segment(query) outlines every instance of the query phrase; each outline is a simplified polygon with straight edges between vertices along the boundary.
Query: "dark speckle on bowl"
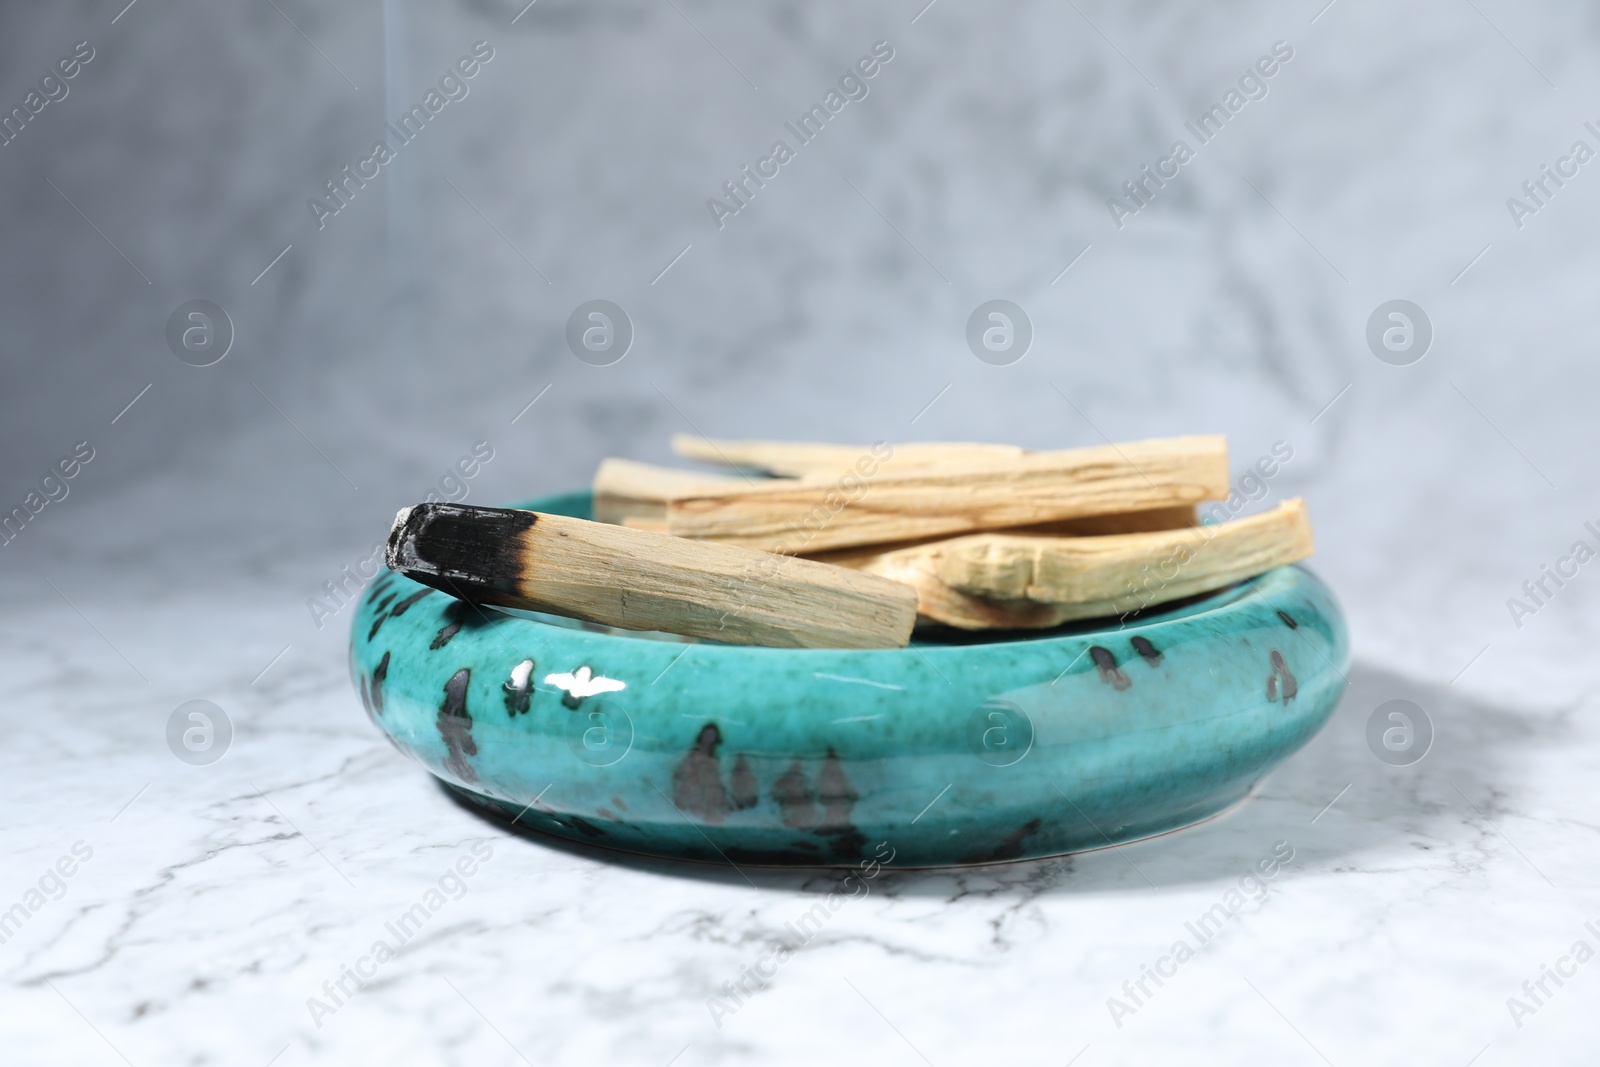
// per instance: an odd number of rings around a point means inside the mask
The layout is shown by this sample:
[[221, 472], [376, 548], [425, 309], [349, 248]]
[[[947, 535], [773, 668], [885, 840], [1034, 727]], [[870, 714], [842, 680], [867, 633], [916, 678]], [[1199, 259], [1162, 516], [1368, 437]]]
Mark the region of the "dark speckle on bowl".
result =
[[1294, 698], [1298, 692], [1297, 680], [1290, 670], [1281, 652], [1275, 648], [1270, 651], [1269, 661], [1273, 670], [1267, 681], [1267, 697], [1269, 701], [1276, 700], [1280, 678], [1284, 703]]
[[452, 621], [440, 630], [429, 645], [429, 650], [436, 651], [446, 646], [449, 642], [460, 630], [462, 625], [461, 621]]
[[1131, 685], [1131, 681], [1120, 668], [1113, 653], [1103, 646], [1096, 645], [1089, 648], [1089, 653], [1101, 678], [1119, 691], [1127, 690]]
[[1042, 818], [1035, 817], [1009, 833], [990, 851], [972, 856], [963, 862], [976, 863], [1004, 861], [1020, 858], [1024, 852], [1025, 843], [1029, 837], [1037, 833], [1042, 825]]
[[464, 667], [454, 673], [444, 687], [444, 699], [437, 716], [437, 727], [446, 747], [447, 755], [444, 767], [463, 783], [478, 782], [478, 775], [466, 757], [477, 755], [478, 750], [471, 732], [473, 723], [467, 708], [466, 702], [471, 670]]
[[730, 791], [733, 805], [736, 810], [746, 810], [759, 804], [759, 785], [744, 753], [740, 753], [735, 759], [730, 778]]
[[391, 652], [386, 650], [372, 674], [369, 690], [369, 709], [375, 719], [383, 715], [383, 688], [388, 672], [391, 659]]
[[769, 796], [777, 804], [783, 825], [796, 829], [810, 830], [818, 825], [820, 818], [813, 795], [806, 781], [803, 766], [799, 759], [794, 759], [784, 773], [774, 781], [769, 790]]
[[693, 745], [673, 771], [673, 802], [681, 810], [699, 815], [711, 823], [721, 823], [730, 808], [727, 792], [722, 782], [717, 749], [721, 742], [720, 730], [713, 722], [702, 727]]
[[380, 629], [387, 620], [405, 615], [409, 608], [432, 593], [431, 589], [424, 588], [396, 602], [385, 611], [378, 611], [366, 638], [370, 641], [375, 638]]

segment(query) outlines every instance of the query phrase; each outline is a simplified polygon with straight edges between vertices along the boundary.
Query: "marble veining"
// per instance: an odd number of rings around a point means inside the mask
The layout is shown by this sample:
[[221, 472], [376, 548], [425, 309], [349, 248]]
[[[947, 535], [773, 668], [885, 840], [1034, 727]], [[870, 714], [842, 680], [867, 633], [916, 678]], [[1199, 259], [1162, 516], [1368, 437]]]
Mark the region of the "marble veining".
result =
[[[303, 1064], [995, 1064], [1586, 1064], [1594, 1060], [1596, 965], [1527, 994], [1600, 921], [1600, 705], [1595, 691], [1596, 579], [1587, 568], [1530, 618], [1508, 618], [1506, 600], [1596, 520], [1592, 244], [1600, 213], [1589, 170], [1519, 230], [1505, 199], [1572, 144], [1594, 80], [1595, 16], [1576, 5], [970, 4], [888, 5], [535, 4], [434, 4], [442, 50], [488, 36], [504, 54], [412, 152], [458, 185], [417, 205], [440, 242], [419, 265], [439, 318], [409, 351], [383, 328], [424, 303], [381, 300], [385, 187], [319, 234], [304, 212], [332, 160], [352, 159], [380, 118], [379, 5], [280, 5], [361, 88], [357, 93], [267, 5], [132, 5], [7, 5], [3, 51], [23, 79], [87, 36], [102, 55], [3, 157], [8, 262], [4, 436], [13, 505], [73, 440], [91, 440], [97, 459], [2, 552], [0, 751], [0, 1064], [299, 1066]], [[375, 731], [350, 683], [342, 609], [319, 630], [304, 606], [484, 433], [499, 452], [470, 490], [485, 501], [579, 485], [606, 453], [663, 461], [668, 433], [721, 436], [991, 439], [1049, 448], [1169, 432], [1227, 430], [1242, 464], [1282, 437], [1296, 450], [1270, 492], [1308, 497], [1318, 529], [1317, 568], [1348, 610], [1354, 647], [1346, 697], [1328, 725], [1232, 812], [1192, 830], [1115, 849], [970, 870], [842, 875], [653, 865], [517, 837], [463, 809]], [[864, 99], [722, 232], [705, 216], [706, 194], [879, 36], [898, 54]], [[1278, 37], [1296, 58], [1152, 206], [1116, 229], [1104, 201]], [[240, 340], [216, 368], [183, 367], [164, 349], [159, 327], [179, 300], [201, 295], [230, 308]], [[634, 351], [613, 367], [584, 366], [565, 350], [561, 329], [573, 306], [600, 295], [625, 305], [639, 328]], [[974, 361], [960, 328], [978, 301], [1013, 298], [1034, 317], [1035, 348], [1011, 368]], [[1373, 307], [1399, 296], [1426, 306], [1438, 338], [1415, 367], [1379, 364], [1361, 336]], [[209, 767], [179, 762], [163, 736], [172, 709], [203, 697], [231, 717], [232, 747]], [[1401, 697], [1426, 710], [1437, 736], [1420, 763], [1384, 764], [1366, 740], [1373, 709]], [[148, 286], [44, 180], [48, 178], [152, 279]], [[399, 947], [360, 987], [349, 975], [380, 941]], [[1151, 668], [1118, 645], [1113, 666], [1136, 687]], [[1203, 943], [1188, 929], [1218, 905], [1228, 915]], [[760, 85], [747, 87], [685, 16]], [[572, 666], [538, 662], [529, 689]], [[1280, 841], [1294, 858], [1258, 874]]]
[[[1284, 1062], [1319, 1062], [1285, 1017], [1335, 1063], [1362, 1062], [1374, 1048], [1424, 1061], [1525, 1062], [1543, 1049], [1554, 1063], [1587, 1030], [1586, 969], [1515, 1026], [1505, 1002], [1589, 933], [1599, 819], [1570, 800], [1600, 752], [1593, 701], [1548, 713], [1516, 709], [1356, 662], [1345, 701], [1325, 730], [1272, 774], [1245, 805], [1197, 828], [1115, 849], [965, 870], [796, 872], [658, 863], [518, 836], [467, 811], [373, 731], [344, 677], [326, 666], [344, 655], [333, 643], [285, 657], [273, 670], [285, 699], [256, 692], [247, 679], [272, 655], [273, 621], [244, 612], [236, 637], [213, 651], [240, 669], [216, 694], [238, 729], [232, 750], [211, 767], [183, 766], [127, 713], [126, 696], [60, 688], [6, 758], [6, 781], [19, 813], [8, 829], [7, 908], [81, 839], [94, 853], [0, 944], [9, 1008], [0, 1027], [11, 1062], [40, 1062], [68, 1048], [83, 1062], [118, 1062], [107, 1039], [134, 1064], [374, 1061], [531, 1062], [809, 1062], [849, 1045], [861, 1056], [938, 1064], [984, 1061], [995, 1046], [981, 1019], [1037, 1018], [1006, 1036], [1005, 1047], [1042, 1062], [1133, 1063], [1182, 1052], [1194, 1035], [1252, 1043]], [[1365, 742], [1366, 713], [1397, 691], [1425, 704], [1442, 730], [1429, 756], [1409, 768], [1381, 764]], [[1229, 910], [1230, 893], [1280, 841], [1294, 857]], [[1219, 904], [1228, 916], [1203, 944], [1188, 928]], [[46, 645], [64, 671], [78, 660], [76, 644]], [[1162, 986], [1138, 984], [1147, 964], [1176, 971]], [[153, 620], [190, 609], [175, 597], [152, 606]], [[1390, 1001], [1405, 996], [1408, 1025], [1394, 1024]], [[1169, 962], [1179, 940], [1193, 946], [1192, 959]]]

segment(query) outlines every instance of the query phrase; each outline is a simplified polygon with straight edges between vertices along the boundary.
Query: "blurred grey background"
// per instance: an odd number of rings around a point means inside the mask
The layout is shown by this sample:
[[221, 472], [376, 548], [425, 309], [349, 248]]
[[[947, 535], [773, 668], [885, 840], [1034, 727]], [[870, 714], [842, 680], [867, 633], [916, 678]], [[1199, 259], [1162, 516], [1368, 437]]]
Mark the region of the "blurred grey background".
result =
[[[1315, 564], [1345, 599], [1358, 659], [1441, 684], [1460, 675], [1530, 707], [1561, 707], [1592, 685], [1598, 577], [1585, 569], [1519, 628], [1505, 603], [1598, 520], [1592, 291], [1600, 164], [1585, 165], [1519, 226], [1506, 201], [1593, 132], [1598, 18], [1590, 5], [1144, 2], [725, 5], [695, 0], [309, 4], [299, 0], [95, 0], [0, 11], [0, 105], [14, 108], [83, 40], [95, 55], [0, 153], [4, 285], [0, 285], [0, 501], [12, 508], [80, 441], [95, 457], [4, 551], [3, 596], [82, 655], [72, 668], [153, 708], [244, 682], [281, 647], [330, 675], [342, 671], [343, 624], [316, 628], [305, 602], [381, 537], [396, 507], [425, 495], [480, 440], [494, 448], [468, 498], [494, 503], [583, 484], [604, 454], [661, 460], [673, 432], [836, 440], [995, 439], [1046, 448], [1187, 432], [1227, 432], [1240, 472], [1282, 440], [1294, 449], [1268, 499], [1307, 495], [1320, 538]], [[455, 100], [320, 229], [309, 204], [480, 40], [494, 52]], [[894, 58], [721, 229], [706, 205], [881, 40]], [[602, 368], [575, 359], [563, 336], [574, 307], [599, 297], [623, 306], [637, 334], [625, 360]], [[980, 362], [964, 340], [968, 315], [994, 297], [1019, 303], [1036, 331], [1026, 358], [1006, 367]], [[221, 304], [237, 334], [225, 359], [207, 368], [180, 362], [166, 341], [168, 316], [194, 298]], [[1392, 367], [1368, 349], [1367, 319], [1392, 298], [1421, 305], [1435, 336], [1421, 362]], [[1204, 146], [1184, 126], [1221, 100], [1278, 41], [1293, 54]], [[1182, 138], [1196, 155], [1121, 227], [1106, 203]], [[238, 661], [194, 653], [223, 642]]]

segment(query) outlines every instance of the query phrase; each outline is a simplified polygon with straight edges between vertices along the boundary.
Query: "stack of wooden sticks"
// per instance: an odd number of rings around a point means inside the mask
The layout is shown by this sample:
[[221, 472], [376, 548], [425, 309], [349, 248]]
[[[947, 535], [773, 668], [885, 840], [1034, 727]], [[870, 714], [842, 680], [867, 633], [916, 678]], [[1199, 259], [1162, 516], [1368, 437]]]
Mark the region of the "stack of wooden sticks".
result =
[[594, 478], [594, 522], [536, 513], [442, 504], [418, 505], [400, 512], [388, 546], [390, 567], [465, 599], [547, 611], [631, 629], [662, 630], [727, 642], [795, 647], [896, 647], [906, 645], [916, 619], [968, 630], [1042, 628], [1072, 620], [1119, 616], [1214, 590], [1312, 555], [1312, 533], [1299, 498], [1247, 517], [1201, 524], [1197, 504], [1238, 499], [1230, 490], [1225, 440], [1199, 435], [1062, 451], [1032, 452], [1005, 445], [940, 443], [861, 446], [675, 438], [674, 452], [730, 471], [716, 475], [607, 458]]

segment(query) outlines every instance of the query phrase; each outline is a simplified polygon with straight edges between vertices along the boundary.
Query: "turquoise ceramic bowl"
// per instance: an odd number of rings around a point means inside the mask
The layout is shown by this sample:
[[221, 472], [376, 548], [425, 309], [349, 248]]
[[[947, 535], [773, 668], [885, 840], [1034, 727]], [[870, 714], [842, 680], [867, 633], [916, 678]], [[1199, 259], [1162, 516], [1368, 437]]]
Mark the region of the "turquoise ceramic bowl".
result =
[[[723, 645], [611, 630], [547, 616], [521, 617], [467, 605], [388, 571], [366, 589], [355, 615], [350, 643], [353, 678], [370, 718], [396, 745], [470, 801], [523, 827], [579, 843], [669, 858], [744, 865], [850, 866], [883, 861], [898, 867], [984, 863], [1068, 853], [1159, 834], [1204, 820], [1243, 799], [1269, 770], [1308, 741], [1332, 713], [1341, 692], [1349, 643], [1339, 610], [1324, 583], [1300, 567], [1285, 567], [1217, 593], [1128, 620], [1031, 633], [922, 639], [900, 650], [792, 650]], [[538, 499], [518, 506], [587, 518], [587, 493]]]

